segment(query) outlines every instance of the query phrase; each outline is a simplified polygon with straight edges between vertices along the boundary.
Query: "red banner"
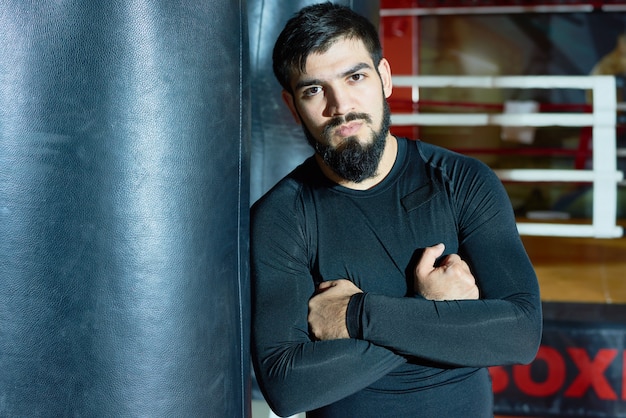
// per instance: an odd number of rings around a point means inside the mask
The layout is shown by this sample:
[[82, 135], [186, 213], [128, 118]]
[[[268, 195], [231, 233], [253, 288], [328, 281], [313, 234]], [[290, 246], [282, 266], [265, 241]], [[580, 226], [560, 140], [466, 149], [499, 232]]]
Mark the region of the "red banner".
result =
[[[600, 417], [613, 418], [626, 417], [626, 324], [623, 320], [624, 306], [619, 307], [613, 312], [607, 307], [601, 320], [586, 321], [545, 319], [542, 343], [536, 358], [531, 364], [491, 368], [496, 414], [550, 417]], [[577, 313], [572, 317], [581, 316], [580, 304], [570, 304]], [[597, 308], [590, 316], [598, 316]], [[567, 303], [558, 307], [562, 312]]]

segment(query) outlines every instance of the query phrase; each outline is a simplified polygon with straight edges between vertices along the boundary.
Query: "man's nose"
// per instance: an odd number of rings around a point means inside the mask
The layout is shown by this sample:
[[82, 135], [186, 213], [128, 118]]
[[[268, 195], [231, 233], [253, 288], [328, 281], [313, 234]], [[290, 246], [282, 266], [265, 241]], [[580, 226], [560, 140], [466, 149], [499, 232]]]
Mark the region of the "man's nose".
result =
[[348, 113], [353, 110], [353, 102], [351, 97], [349, 93], [344, 90], [340, 89], [328, 89], [327, 92], [327, 116], [331, 117], [340, 115], [344, 115]]

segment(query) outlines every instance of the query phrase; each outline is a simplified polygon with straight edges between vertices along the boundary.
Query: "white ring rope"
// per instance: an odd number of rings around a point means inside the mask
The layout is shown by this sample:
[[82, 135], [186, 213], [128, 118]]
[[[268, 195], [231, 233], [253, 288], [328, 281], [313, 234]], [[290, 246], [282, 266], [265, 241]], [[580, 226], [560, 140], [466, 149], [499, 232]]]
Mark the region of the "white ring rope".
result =
[[[432, 87], [483, 88], [540, 88], [551, 89], [560, 88], [592, 90], [593, 104], [593, 113], [530, 113], [508, 114], [447, 113], [443, 114], [423, 113], [393, 113], [392, 126], [482, 126], [489, 125], [512, 126], [549, 126], [592, 127], [593, 161], [593, 170], [539, 170], [533, 169], [495, 170], [502, 180], [529, 182], [557, 181], [562, 182], [591, 182], [593, 186], [593, 212], [591, 225], [536, 223], [519, 222], [518, 226], [519, 232], [526, 235], [579, 236], [601, 238], [623, 237], [623, 228], [617, 225], [617, 188], [624, 174], [617, 170], [616, 126], [618, 109], [615, 76], [504, 76], [500, 77], [444, 76], [393, 76], [394, 87], [428, 88]], [[619, 156], [623, 155], [624, 150], [619, 150]]]

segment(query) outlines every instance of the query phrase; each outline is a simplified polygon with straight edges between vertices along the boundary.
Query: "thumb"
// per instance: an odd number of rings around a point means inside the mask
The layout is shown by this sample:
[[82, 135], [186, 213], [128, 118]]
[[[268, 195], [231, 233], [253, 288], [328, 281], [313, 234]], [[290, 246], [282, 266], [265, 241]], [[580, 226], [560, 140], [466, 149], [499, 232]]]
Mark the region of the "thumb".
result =
[[318, 291], [320, 291], [320, 292], [328, 289], [334, 286], [336, 286], [336, 281], [332, 280], [328, 280], [330, 281], [322, 281], [318, 286]]
[[438, 244], [430, 247], [426, 247], [419, 262], [417, 267], [418, 273], [424, 272], [425, 273], [430, 271], [434, 268], [437, 258], [441, 256], [445, 250], [445, 246], [442, 242]]

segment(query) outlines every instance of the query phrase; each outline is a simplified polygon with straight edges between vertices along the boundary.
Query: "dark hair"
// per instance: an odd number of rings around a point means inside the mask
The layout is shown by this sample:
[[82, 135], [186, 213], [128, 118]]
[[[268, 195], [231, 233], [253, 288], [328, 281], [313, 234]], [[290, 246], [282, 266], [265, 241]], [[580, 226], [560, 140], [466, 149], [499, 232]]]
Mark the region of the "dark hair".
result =
[[278, 81], [285, 90], [293, 92], [290, 84], [292, 75], [305, 70], [308, 56], [312, 53], [322, 53], [328, 50], [339, 38], [354, 38], [359, 39], [363, 42], [371, 57], [374, 64], [378, 65], [383, 56], [378, 31], [370, 21], [347, 7], [327, 2], [305, 7], [295, 14], [286, 24], [276, 41], [273, 51], [273, 71]]

